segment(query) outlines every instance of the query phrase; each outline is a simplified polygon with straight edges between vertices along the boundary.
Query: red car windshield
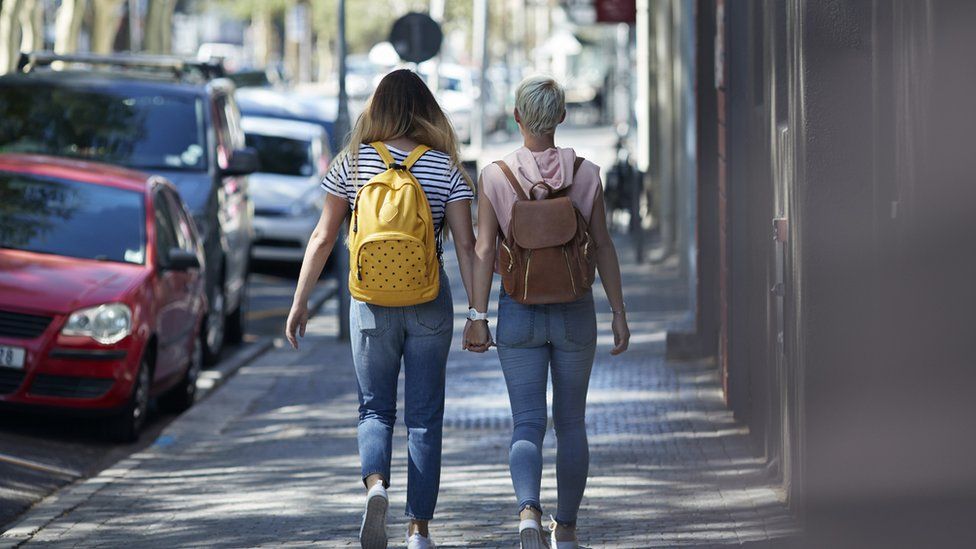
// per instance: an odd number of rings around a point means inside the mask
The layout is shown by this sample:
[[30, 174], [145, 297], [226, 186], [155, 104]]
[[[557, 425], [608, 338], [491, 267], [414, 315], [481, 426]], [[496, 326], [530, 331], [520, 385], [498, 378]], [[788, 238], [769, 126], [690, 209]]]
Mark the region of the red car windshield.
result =
[[13, 249], [87, 259], [144, 264], [146, 253], [146, 223], [144, 196], [141, 192], [98, 185], [12, 173], [0, 172], [0, 248]]

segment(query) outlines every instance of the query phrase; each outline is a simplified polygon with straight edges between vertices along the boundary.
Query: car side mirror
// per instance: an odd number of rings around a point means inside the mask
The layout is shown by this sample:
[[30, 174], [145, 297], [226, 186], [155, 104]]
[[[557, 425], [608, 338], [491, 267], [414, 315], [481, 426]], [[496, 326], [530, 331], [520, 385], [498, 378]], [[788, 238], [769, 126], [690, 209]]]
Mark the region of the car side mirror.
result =
[[247, 147], [247, 148], [235, 150], [231, 154], [226, 167], [222, 169], [222, 174], [230, 176], [236, 176], [247, 175], [259, 171], [260, 167], [260, 160], [258, 154], [253, 148]]
[[177, 271], [187, 271], [193, 269], [200, 269], [200, 263], [196, 253], [179, 248], [174, 247], [169, 250], [167, 260], [164, 267], [166, 270]]

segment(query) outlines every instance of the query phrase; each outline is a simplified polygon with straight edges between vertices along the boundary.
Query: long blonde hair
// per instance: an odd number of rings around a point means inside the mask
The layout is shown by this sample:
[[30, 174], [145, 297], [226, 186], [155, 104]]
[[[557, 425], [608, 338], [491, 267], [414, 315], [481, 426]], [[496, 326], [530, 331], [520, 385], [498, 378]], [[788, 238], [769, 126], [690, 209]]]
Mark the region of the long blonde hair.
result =
[[458, 168], [468, 185], [473, 186], [469, 176], [461, 165], [458, 140], [452, 125], [424, 81], [415, 72], [405, 69], [389, 72], [380, 82], [368, 101], [351, 132], [349, 142], [340, 155], [348, 157], [355, 180], [358, 184], [358, 161], [360, 145], [380, 141], [387, 141], [405, 137], [436, 150], [446, 153], [454, 166]]

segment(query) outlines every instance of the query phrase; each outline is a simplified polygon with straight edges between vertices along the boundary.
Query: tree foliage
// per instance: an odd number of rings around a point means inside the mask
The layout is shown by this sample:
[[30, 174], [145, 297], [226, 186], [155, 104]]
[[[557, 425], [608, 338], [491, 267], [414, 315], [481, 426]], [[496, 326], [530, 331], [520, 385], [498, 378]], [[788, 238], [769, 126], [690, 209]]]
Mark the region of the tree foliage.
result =
[[[346, 35], [350, 53], [366, 53], [376, 43], [386, 40], [393, 23], [398, 17], [410, 11], [428, 12], [429, 0], [346, 0]], [[309, 0], [313, 19], [313, 27], [318, 39], [334, 45], [338, 31], [338, 0]], [[219, 0], [227, 9], [241, 18], [250, 19], [262, 11], [279, 20], [284, 17], [288, 7], [295, 4], [298, 0]], [[458, 29], [469, 33], [473, 14], [473, 0], [445, 0], [444, 25], [445, 34]], [[490, 2], [494, 8], [491, 17], [493, 31], [501, 27], [502, 3]]]

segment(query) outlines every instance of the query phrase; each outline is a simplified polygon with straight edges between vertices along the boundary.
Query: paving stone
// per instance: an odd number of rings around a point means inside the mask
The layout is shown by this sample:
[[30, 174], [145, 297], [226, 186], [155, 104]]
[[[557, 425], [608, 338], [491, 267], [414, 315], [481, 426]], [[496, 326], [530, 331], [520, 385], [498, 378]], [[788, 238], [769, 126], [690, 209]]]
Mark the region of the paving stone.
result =
[[[355, 547], [363, 498], [356, 444], [357, 399], [349, 346], [335, 342], [336, 324], [331, 310], [312, 320], [299, 353], [280, 348], [260, 358], [167, 429], [169, 444], [152, 447], [134, 457], [134, 467], [88, 481], [105, 483], [88, 498], [41, 529], [26, 544], [62, 547]], [[580, 514], [579, 531], [584, 547], [709, 547], [789, 538], [796, 529], [777, 490], [766, 477], [763, 461], [752, 453], [745, 430], [724, 407], [717, 371], [708, 362], [666, 363], [662, 332], [686, 315], [664, 305], [682, 302], [674, 295], [684, 291], [672, 262], [652, 267], [623, 264], [630, 319], [636, 338], [629, 352], [610, 358], [609, 314], [601, 290], [597, 290], [600, 331], [588, 402], [587, 423], [591, 447], [590, 475]], [[449, 359], [442, 482], [437, 517], [430, 527], [440, 547], [512, 547], [517, 545], [516, 504], [507, 468], [511, 421], [503, 377], [495, 354], [475, 355], [454, 349]], [[395, 439], [389, 532], [392, 546], [402, 545], [405, 529], [405, 430], [399, 422]], [[550, 427], [544, 446], [543, 506], [550, 510], [555, 504], [554, 437]], [[466, 305], [459, 299], [454, 308], [462, 312]], [[456, 343], [463, 323], [458, 319]]]

